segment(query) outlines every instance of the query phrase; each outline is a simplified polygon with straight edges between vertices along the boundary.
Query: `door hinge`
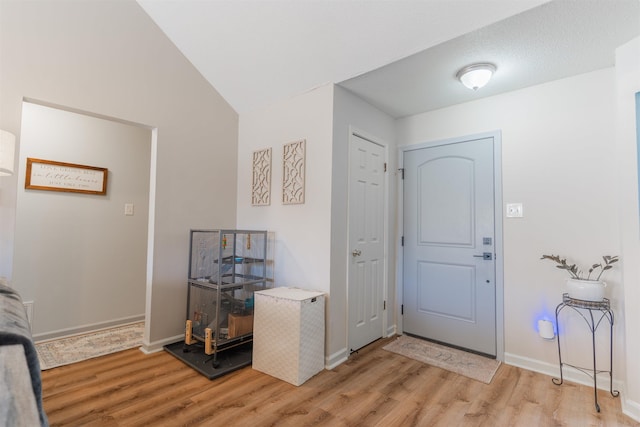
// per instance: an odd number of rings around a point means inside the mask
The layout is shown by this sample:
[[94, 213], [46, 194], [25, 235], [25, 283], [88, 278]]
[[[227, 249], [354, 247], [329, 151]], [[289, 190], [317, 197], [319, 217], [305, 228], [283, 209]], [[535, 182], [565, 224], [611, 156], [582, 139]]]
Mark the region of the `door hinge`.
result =
[[404, 246], [404, 236], [401, 236], [401, 246]]
[[384, 172], [387, 172], [387, 164], [385, 161], [384, 166]]
[[404, 306], [402, 303], [401, 308], [401, 315], [405, 314], [404, 313]]
[[404, 173], [405, 169], [404, 168], [400, 168], [397, 170], [401, 172], [401, 179], [404, 180]]
[[383, 310], [386, 310], [386, 301], [387, 300], [383, 301]]

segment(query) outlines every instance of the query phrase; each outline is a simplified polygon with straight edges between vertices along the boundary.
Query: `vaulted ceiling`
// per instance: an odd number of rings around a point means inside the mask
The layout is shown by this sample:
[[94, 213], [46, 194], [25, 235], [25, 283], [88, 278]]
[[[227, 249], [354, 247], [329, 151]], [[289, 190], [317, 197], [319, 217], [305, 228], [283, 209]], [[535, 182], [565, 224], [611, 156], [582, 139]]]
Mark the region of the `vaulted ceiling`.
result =
[[[257, 110], [327, 83], [338, 83], [394, 117], [401, 117], [448, 106], [614, 65], [614, 48], [640, 34], [640, 0], [519, 0], [163, 0], [136, 0], [173, 42], [238, 113]], [[493, 62], [498, 69], [489, 85], [475, 92], [463, 87], [454, 76], [459, 69], [474, 62]]]

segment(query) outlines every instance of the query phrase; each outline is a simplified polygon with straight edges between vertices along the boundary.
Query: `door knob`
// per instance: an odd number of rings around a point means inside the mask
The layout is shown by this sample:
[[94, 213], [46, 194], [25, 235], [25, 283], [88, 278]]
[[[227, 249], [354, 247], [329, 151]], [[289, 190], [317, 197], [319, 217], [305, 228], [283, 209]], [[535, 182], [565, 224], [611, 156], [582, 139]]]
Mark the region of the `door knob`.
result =
[[361, 251], [357, 249], [355, 249], [354, 251], [353, 249], [352, 256], [354, 257], [359, 256], [361, 255]]
[[474, 255], [474, 257], [484, 258], [482, 259], [484, 260], [492, 260], [493, 258], [493, 256], [491, 252], [483, 252], [483, 254], [479, 255]]

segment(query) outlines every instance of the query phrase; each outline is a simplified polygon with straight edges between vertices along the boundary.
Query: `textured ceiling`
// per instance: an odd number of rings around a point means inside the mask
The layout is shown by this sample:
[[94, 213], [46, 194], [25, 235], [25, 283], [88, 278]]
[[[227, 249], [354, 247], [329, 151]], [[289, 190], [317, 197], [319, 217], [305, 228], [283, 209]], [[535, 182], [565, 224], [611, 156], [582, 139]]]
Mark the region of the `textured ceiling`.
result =
[[398, 60], [541, 4], [548, 0], [260, 0], [138, 0], [139, 4], [202, 74], [239, 113], [260, 109], [324, 84], [340, 82]]
[[[407, 58], [341, 83], [346, 88], [395, 117], [406, 116], [571, 76], [613, 66], [616, 48], [640, 34], [640, 0], [604, 0], [582, 1], [554, 1], [443, 43]], [[497, 66], [497, 71], [487, 86], [474, 92], [461, 85], [454, 76], [460, 68], [475, 62], [491, 62]]]

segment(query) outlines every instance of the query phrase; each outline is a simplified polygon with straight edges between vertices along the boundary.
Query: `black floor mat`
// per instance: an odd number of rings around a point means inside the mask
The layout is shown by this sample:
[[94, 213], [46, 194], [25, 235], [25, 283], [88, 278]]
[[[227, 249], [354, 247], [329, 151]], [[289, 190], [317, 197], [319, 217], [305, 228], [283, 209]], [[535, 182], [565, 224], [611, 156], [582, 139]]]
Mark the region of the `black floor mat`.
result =
[[218, 352], [216, 359], [218, 366], [214, 368], [214, 356], [205, 354], [203, 343], [198, 343], [191, 345], [185, 345], [184, 341], [180, 341], [172, 344], [165, 345], [163, 348], [175, 357], [211, 380], [243, 367], [251, 365], [252, 359], [252, 341], [242, 345]]

